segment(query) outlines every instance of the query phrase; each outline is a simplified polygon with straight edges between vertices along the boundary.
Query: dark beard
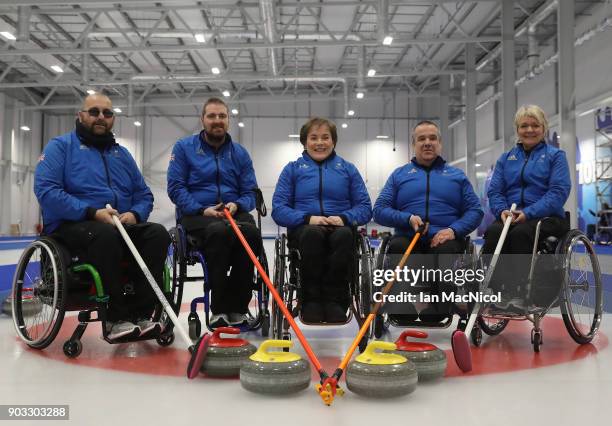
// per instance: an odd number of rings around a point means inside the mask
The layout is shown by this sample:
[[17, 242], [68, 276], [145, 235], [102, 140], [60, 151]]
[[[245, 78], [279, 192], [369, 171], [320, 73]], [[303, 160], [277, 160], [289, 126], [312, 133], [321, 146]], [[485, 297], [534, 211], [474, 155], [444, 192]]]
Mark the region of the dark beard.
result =
[[222, 134], [224, 136], [218, 137], [209, 133], [204, 130], [202, 135], [204, 140], [210, 145], [216, 147], [218, 147], [224, 143], [227, 137], [227, 133]]
[[96, 134], [94, 133], [77, 119], [76, 122], [76, 133], [79, 138], [84, 144], [89, 145], [101, 150], [106, 149], [113, 145], [115, 142], [114, 136], [112, 132], [108, 131], [103, 134]]

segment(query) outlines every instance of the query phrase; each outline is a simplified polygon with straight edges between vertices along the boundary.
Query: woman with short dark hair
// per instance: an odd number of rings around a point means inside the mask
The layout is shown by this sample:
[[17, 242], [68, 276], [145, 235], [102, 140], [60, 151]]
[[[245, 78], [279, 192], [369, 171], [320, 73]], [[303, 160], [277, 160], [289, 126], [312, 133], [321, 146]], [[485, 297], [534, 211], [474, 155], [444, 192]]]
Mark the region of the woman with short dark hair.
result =
[[351, 227], [367, 223], [371, 218], [371, 204], [365, 184], [356, 167], [336, 154], [337, 133], [335, 123], [323, 118], [313, 118], [301, 127], [300, 140], [305, 149], [301, 157], [285, 166], [279, 178], [273, 198], [272, 217], [278, 225], [287, 227], [290, 246], [297, 248], [301, 254], [302, 302], [301, 316], [305, 322], [318, 323], [323, 322], [338, 323], [346, 321], [350, 298], [348, 280], [354, 255], [354, 234]]

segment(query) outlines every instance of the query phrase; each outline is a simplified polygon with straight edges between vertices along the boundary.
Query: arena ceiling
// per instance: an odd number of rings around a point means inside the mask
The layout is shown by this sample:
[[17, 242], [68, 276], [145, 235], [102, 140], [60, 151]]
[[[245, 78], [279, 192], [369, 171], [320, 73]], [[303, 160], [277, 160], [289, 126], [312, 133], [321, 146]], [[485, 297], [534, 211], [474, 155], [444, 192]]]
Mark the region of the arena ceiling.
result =
[[[475, 45], [478, 91], [496, 82], [501, 74], [501, 0], [458, 1], [326, 0], [201, 1], [169, 0], [158, 2], [139, 0], [101, 2], [97, 0], [62, 0], [12, 1], [0, 0], [0, 90], [18, 96], [32, 109], [55, 111], [74, 106], [91, 90], [102, 90], [118, 98], [130, 109], [164, 102], [170, 105], [192, 105], [211, 95], [224, 96], [231, 102], [298, 101], [305, 99], [344, 99], [346, 107], [360, 90], [366, 97], [403, 91], [415, 96], [438, 96], [441, 76], [450, 76], [451, 95], [461, 104], [461, 82], [465, 74], [465, 45]], [[556, 33], [556, 0], [514, 0], [515, 56], [518, 64], [551, 43]], [[576, 16], [588, 14], [599, 1], [576, 1]], [[460, 108], [450, 116], [461, 114]]]

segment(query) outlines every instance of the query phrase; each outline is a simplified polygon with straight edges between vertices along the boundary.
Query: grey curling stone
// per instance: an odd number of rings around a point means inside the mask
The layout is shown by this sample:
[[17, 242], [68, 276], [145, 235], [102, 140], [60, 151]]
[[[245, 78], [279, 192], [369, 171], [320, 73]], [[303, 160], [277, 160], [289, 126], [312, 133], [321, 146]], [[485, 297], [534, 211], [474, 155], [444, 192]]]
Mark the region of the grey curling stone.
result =
[[434, 345], [424, 342], [408, 342], [406, 337], [427, 338], [428, 334], [424, 332], [415, 330], [405, 330], [396, 341], [397, 350], [393, 353], [406, 357], [415, 365], [418, 372], [419, 381], [428, 381], [437, 379], [443, 377], [445, 373], [447, 365], [447, 360], [445, 352], [441, 350]]
[[240, 334], [240, 329], [232, 327], [220, 327], [215, 330], [211, 338], [204, 361], [200, 371], [210, 377], [239, 377], [241, 365], [248, 360], [249, 356], [256, 352], [256, 348], [246, 340], [235, 338], [223, 338], [219, 334]]
[[416, 389], [418, 381], [417, 371], [413, 363], [402, 356], [392, 353], [374, 352], [378, 349], [388, 351], [393, 351], [397, 348], [393, 342], [373, 341], [367, 347], [365, 351], [349, 364], [346, 374], [347, 388], [358, 395], [377, 398], [389, 398], [403, 396], [411, 393]]
[[[29, 317], [37, 314], [41, 312], [42, 308], [42, 304], [39, 299], [28, 298], [24, 298], [21, 303], [22, 315], [25, 317]], [[9, 296], [5, 298], [2, 304], [2, 312], [8, 316], [12, 316], [12, 297]]]
[[243, 388], [249, 391], [256, 393], [277, 395], [295, 393], [307, 388], [311, 382], [311, 375], [310, 364], [299, 355], [291, 352], [269, 351], [268, 349], [272, 347], [290, 348], [294, 343], [286, 340], [266, 340], [261, 345], [256, 353], [250, 356], [240, 369], [240, 381]]

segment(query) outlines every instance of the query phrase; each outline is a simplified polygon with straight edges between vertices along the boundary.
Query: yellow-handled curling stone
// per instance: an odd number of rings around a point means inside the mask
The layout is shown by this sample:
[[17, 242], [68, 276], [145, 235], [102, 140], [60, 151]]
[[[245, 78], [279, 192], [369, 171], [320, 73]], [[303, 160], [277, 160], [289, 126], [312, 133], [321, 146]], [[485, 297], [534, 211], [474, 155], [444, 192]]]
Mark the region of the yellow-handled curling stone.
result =
[[240, 329], [233, 327], [220, 327], [215, 330], [210, 340], [205, 358], [200, 371], [211, 377], [226, 377], [239, 376], [241, 364], [248, 360], [249, 356], [256, 352], [256, 347], [251, 344], [246, 340], [238, 338], [229, 338], [221, 337], [221, 334], [240, 334]]
[[349, 364], [346, 374], [346, 380], [348, 389], [357, 394], [369, 397], [383, 398], [398, 397], [412, 393], [416, 388], [418, 380], [417, 370], [413, 364], [406, 358], [397, 354], [377, 351], [394, 351], [396, 347], [395, 343], [380, 341], [373, 341], [367, 347], [365, 351]]
[[416, 330], [405, 330], [395, 342], [397, 349], [394, 353], [405, 357], [414, 363], [418, 372], [418, 377], [419, 381], [424, 381], [433, 380], [444, 376], [447, 365], [447, 360], [445, 352], [436, 347], [436, 346], [426, 342], [410, 342], [406, 339], [409, 337], [424, 339], [428, 337], [427, 333]]
[[267, 394], [283, 394], [294, 393], [307, 388], [311, 381], [311, 375], [310, 364], [299, 355], [291, 352], [275, 351], [270, 351], [271, 348], [289, 348], [293, 347], [293, 342], [286, 340], [266, 340], [260, 345], [259, 349], [244, 362], [240, 369], [240, 381], [243, 388], [252, 392]]

